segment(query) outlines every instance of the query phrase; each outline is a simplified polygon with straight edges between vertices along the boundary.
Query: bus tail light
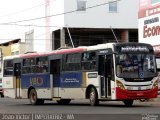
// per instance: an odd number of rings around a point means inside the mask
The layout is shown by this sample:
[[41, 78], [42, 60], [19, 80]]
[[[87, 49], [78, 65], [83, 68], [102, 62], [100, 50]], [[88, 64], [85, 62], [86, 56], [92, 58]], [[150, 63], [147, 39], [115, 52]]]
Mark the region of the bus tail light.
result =
[[116, 83], [119, 88], [123, 90], [125, 89], [124, 85], [119, 81], [117, 80], [116, 79]]
[[158, 88], [158, 80], [156, 80], [153, 85], [153, 89], [156, 88]]

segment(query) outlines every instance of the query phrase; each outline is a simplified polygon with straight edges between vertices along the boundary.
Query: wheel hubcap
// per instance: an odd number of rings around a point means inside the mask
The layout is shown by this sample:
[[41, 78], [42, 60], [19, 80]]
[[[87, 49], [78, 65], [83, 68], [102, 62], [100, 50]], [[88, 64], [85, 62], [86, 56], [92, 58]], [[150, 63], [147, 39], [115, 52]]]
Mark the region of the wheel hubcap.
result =
[[35, 102], [36, 97], [34, 93], [32, 93], [31, 96], [31, 101], [34, 102]]
[[94, 95], [95, 97], [94, 92], [91, 92], [90, 95], [90, 100], [92, 104], [94, 101]]

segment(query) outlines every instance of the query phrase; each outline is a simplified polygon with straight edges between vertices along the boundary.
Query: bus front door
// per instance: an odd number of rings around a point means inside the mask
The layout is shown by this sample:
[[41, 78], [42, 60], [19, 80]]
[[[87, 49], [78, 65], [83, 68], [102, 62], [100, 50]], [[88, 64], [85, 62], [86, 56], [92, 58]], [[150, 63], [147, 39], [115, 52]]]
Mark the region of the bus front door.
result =
[[104, 98], [110, 98], [111, 96], [111, 81], [113, 77], [111, 76], [113, 75], [112, 72], [113, 72], [112, 70], [113, 64], [112, 66], [113, 62], [112, 63], [113, 59], [113, 56], [111, 55], [99, 55], [98, 64], [98, 72], [100, 76], [101, 90], [101, 97]]
[[15, 86], [15, 96], [16, 94], [15, 98], [20, 98], [21, 96], [21, 80], [20, 82], [21, 74], [21, 64], [19, 63], [14, 63], [14, 72]]

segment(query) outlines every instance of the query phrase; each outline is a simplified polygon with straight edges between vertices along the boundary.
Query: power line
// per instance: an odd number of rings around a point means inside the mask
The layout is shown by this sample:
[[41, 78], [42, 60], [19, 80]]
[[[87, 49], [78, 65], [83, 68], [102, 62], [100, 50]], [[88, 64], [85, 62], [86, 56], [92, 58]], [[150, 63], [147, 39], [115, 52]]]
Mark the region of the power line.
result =
[[[30, 21], [36, 20], [43, 19], [47, 17], [51, 17], [63, 15], [73, 13], [79, 11], [77, 10], [73, 10], [71, 11], [65, 12], [52, 15], [41, 17], [29, 19], [22, 20], [11, 22], [5, 23], [1, 23], [1, 25], [5, 25], [15, 23], [25, 22]], [[87, 7], [86, 6], [86, 10], [89, 9], [97, 7], [102, 6], [107, 4], [117, 2], [122, 0], [114, 0], [116, 1], [112, 1], [99, 4], [93, 6]]]
[[[12, 15], [20, 13], [25, 12], [38, 7], [45, 5], [45, 3], [43, 4], [38, 5], [28, 8], [18, 11], [14, 11], [16, 12], [9, 13], [5, 15], [0, 16], [0, 18], [3, 17], [11, 16]], [[49, 1], [52, 2], [56, 0], [51, 0], [53, 1]]]
[[10, 24], [7, 23], [5, 24], [0, 24], [3, 25], [11, 25], [15, 26], [28, 27], [32, 27], [30, 26], [35, 27], [53, 27], [62, 28], [59, 26], [45, 26], [32, 24], [27, 24], [29, 25], [25, 24], [26, 25], [18, 24], [12, 24], [8, 23]]
[[[77, 37], [77, 39], [112, 39], [114, 38], [107, 35], [98, 35], [94, 36], [80, 35], [74, 35], [73, 33], [72, 37], [74, 38]], [[50, 39], [37, 38], [35, 39], [32, 40], [52, 40], [52, 38]], [[11, 40], [13, 39], [6, 38], [4, 39], [0, 39], [0, 41], [3, 40]], [[37, 36], [35, 37], [39, 37], [45, 35], [45, 33]], [[69, 36], [67, 37], [66, 35], [66, 40], [68, 38], [69, 40]], [[30, 40], [28, 39], [20, 39], [23, 40]], [[59, 38], [54, 38], [57, 39], [61, 39]], [[107, 38], [107, 36], [108, 36], [108, 37]]]
[[3, 16], [3, 18], [6, 17], [11, 16], [15, 14], [21, 13], [32, 9], [42, 6], [43, 5], [39, 5], [34, 7], [24, 9], [20, 11], [18, 11], [4, 15], [0, 16], [1, 19]]

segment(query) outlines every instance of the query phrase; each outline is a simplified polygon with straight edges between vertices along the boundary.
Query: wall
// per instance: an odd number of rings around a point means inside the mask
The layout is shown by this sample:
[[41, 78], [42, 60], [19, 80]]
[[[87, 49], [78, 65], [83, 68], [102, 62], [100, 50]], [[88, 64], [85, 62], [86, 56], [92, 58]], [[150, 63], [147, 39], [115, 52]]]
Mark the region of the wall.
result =
[[26, 47], [25, 43], [23, 43], [19, 42], [19, 43], [12, 44], [11, 47], [11, 54], [13, 55], [24, 54], [26, 51]]
[[[109, 12], [109, 6], [108, 4], [85, 10], [87, 11], [79, 11], [67, 14], [64, 15], [64, 25], [67, 25], [71, 27], [76, 27], [99, 28], [110, 28], [111, 25], [114, 28], [130, 28], [137, 29], [138, 27], [138, 0], [120, 0], [118, 3], [118, 12], [116, 13]], [[64, 4], [65, 8], [64, 12], [72, 11], [77, 9], [77, 0], [64, 0]], [[93, 0], [86, 0], [87, 2], [87, 7], [89, 7], [101, 4], [108, 3], [108, 1], [112, 1], [110, 0], [99, 0], [101, 1]], [[116, 0], [112, 0], [114, 1]]]
[[2, 53], [3, 57], [11, 55], [11, 44], [7, 45], [9, 46], [0, 46], [1, 49], [2, 47]]
[[148, 43], [154, 46], [155, 53], [159, 56], [160, 56], [160, 42], [159, 38], [160, 34], [160, 24], [159, 26], [160, 22], [160, 1], [158, 0], [140, 0], [139, 11], [139, 42], [146, 43]]

